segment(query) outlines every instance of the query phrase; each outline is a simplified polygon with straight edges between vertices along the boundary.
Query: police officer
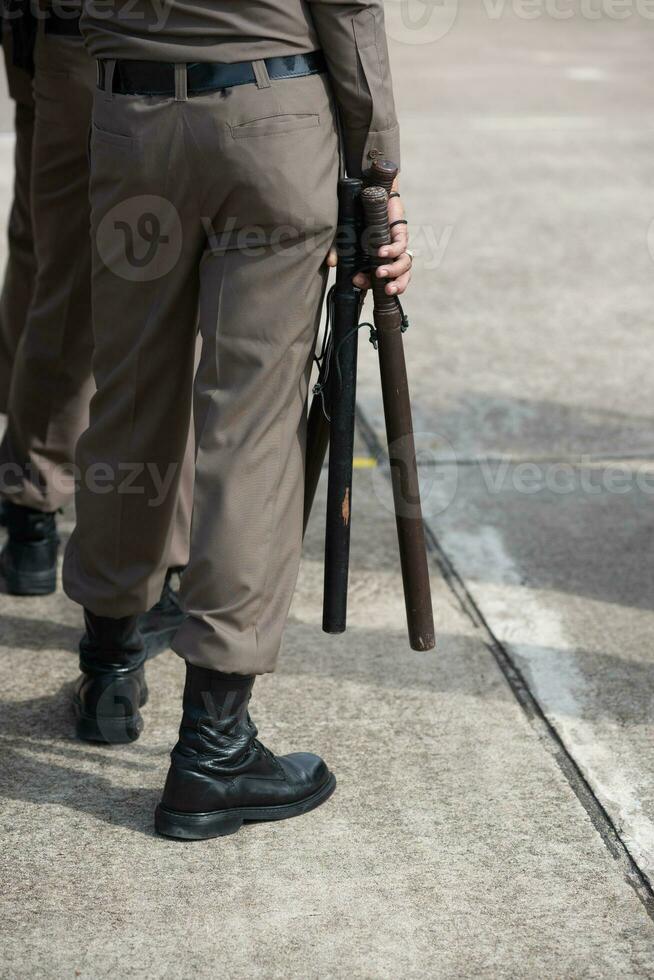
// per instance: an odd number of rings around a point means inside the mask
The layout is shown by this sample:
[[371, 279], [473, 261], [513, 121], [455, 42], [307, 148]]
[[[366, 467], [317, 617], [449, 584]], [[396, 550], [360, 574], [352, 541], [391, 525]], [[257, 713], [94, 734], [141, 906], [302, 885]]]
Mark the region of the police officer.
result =
[[[84, 47], [79, 27], [80, 7], [69, 2], [40, 9], [34, 50], [33, 95], [35, 114], [31, 152], [20, 151], [17, 172], [21, 188], [26, 168], [31, 173], [31, 192], [26, 213], [31, 212], [36, 269], [29, 308], [13, 362], [7, 409], [7, 429], [0, 447], [1, 491], [5, 499], [4, 515], [9, 537], [2, 554], [2, 568], [9, 593], [21, 595], [45, 595], [56, 590], [58, 544], [55, 512], [71, 498], [74, 487], [73, 463], [76, 441], [88, 422], [88, 405], [94, 389], [91, 367], [93, 340], [91, 309], [91, 249], [88, 193], [89, 175], [88, 144], [97, 66]], [[170, 629], [180, 624], [182, 614], [167, 583], [162, 600], [145, 624], [155, 644], [148, 647], [151, 654], [168, 645]], [[166, 556], [172, 565], [183, 565], [187, 560], [190, 501], [179, 506], [175, 537]], [[14, 293], [11, 264], [4, 292]], [[26, 141], [19, 131], [18, 147]]]
[[[87, 631], [81, 643], [81, 669], [75, 703], [88, 737], [122, 742], [138, 737], [147, 692], [135, 618], [156, 597], [165, 568], [162, 560], [185, 441], [186, 414], [194, 391], [197, 452], [191, 555], [181, 583], [187, 618], [175, 637], [174, 648], [187, 662], [182, 726], [156, 824], [161, 833], [180, 838], [203, 838], [234, 832], [247, 819], [279, 819], [308, 811], [328, 798], [336, 782], [322, 759], [306, 753], [278, 758], [259, 742], [247, 708], [255, 676], [274, 670], [298, 570], [302, 532], [304, 443], [307, 388], [327, 272], [326, 260], [336, 227], [339, 154], [335, 107], [340, 109], [346, 169], [355, 176], [378, 154], [398, 161], [399, 150], [381, 0], [256, 0], [248, 5], [219, 0], [201, 6], [180, 0], [158, 10], [147, 0], [120, 1], [97, 8], [88, 0], [81, 25], [89, 49], [99, 60], [99, 86], [94, 100], [91, 180], [96, 393], [89, 428], [79, 441], [77, 461], [82, 475], [77, 500], [78, 523], [65, 555], [64, 584], [69, 595], [85, 607]], [[410, 261], [399, 238], [388, 259], [389, 292], [406, 286]], [[199, 304], [203, 348], [194, 384], [191, 312]], [[120, 493], [120, 471], [132, 466], [132, 494]], [[168, 496], [153, 494], [164, 473], [173, 473]], [[102, 493], [84, 474], [103, 473]]]

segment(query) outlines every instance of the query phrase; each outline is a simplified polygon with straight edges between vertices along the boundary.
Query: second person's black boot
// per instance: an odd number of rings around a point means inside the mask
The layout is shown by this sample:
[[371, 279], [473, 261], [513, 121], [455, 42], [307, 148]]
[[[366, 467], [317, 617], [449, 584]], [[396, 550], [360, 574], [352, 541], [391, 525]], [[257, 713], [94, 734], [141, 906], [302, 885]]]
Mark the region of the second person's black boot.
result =
[[336, 781], [324, 762], [316, 755], [301, 753], [278, 757], [258, 741], [256, 728], [249, 717], [248, 708], [254, 677], [220, 673], [188, 664], [179, 740], [171, 755], [171, 765], [161, 803], [156, 811], [155, 824], [159, 834], [180, 839], [203, 839], [236, 833], [244, 823], [284, 819], [308, 812], [327, 800], [335, 789]]
[[138, 738], [143, 728], [143, 722], [139, 709], [146, 703], [148, 694], [144, 672], [146, 655], [136, 616], [117, 619], [98, 616], [85, 609], [86, 632], [80, 643], [80, 668], [82, 672], [76, 684], [74, 698], [74, 707], [77, 719], [77, 736], [84, 740], [115, 744], [131, 742]]
[[8, 538], [1, 556], [1, 566], [9, 594], [23, 596], [38, 596], [51, 594], [57, 590], [57, 561], [59, 546], [55, 513], [47, 513], [5, 501], [3, 512]]
[[173, 587], [173, 576], [178, 577], [184, 569], [175, 568], [168, 571], [163, 587], [160, 600], [148, 611], [139, 615], [139, 628], [143, 638], [147, 659], [151, 659], [170, 649], [171, 644], [175, 634], [186, 618], [180, 602], [178, 590]]

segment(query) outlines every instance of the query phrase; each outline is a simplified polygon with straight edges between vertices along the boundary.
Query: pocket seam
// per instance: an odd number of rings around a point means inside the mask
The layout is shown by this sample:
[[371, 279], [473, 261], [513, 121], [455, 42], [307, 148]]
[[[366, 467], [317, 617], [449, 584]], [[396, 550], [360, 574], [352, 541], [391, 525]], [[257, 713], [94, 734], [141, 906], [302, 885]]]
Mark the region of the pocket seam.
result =
[[374, 16], [370, 10], [363, 10], [353, 18], [353, 25], [356, 47], [360, 51], [377, 46], [376, 27]]
[[136, 137], [117, 133], [113, 133], [103, 129], [95, 122], [92, 123], [93, 135], [94, 135], [101, 139], [119, 146], [126, 146], [133, 145], [136, 141]]
[[[320, 126], [320, 115], [316, 113], [282, 113], [250, 120], [234, 126], [230, 124], [229, 128], [234, 139], [243, 139], [286, 134]], [[293, 124], [277, 126], [263, 125], [259, 127], [255, 126], [256, 123], [268, 123], [273, 124], [286, 119], [293, 119]]]

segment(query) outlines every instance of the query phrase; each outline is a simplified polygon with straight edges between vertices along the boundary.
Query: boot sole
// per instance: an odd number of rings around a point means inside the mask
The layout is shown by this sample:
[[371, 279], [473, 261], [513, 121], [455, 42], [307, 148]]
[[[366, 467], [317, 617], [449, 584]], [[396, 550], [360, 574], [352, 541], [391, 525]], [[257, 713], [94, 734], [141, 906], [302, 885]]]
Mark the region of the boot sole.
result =
[[160, 803], [155, 812], [155, 829], [163, 836], [180, 840], [202, 840], [234, 834], [240, 830], [244, 823], [280, 820], [291, 818], [310, 812], [328, 800], [336, 789], [336, 779], [330, 772], [329, 779], [313, 795], [292, 804], [258, 807], [251, 807], [202, 813], [185, 813], [172, 811]]
[[[109, 744], [126, 744], [136, 741], [142, 732], [144, 727], [143, 719], [139, 711], [131, 716], [112, 718], [103, 717], [99, 718], [84, 713], [78, 700], [73, 701], [76, 718], [76, 733], [79, 740]], [[142, 707], [147, 703], [147, 691], [139, 706]]]

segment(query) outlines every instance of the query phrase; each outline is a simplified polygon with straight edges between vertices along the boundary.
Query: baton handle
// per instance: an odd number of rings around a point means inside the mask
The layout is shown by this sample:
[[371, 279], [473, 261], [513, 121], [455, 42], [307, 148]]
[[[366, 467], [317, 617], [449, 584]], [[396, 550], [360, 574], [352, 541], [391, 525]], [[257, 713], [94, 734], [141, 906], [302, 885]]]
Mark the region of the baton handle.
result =
[[364, 187], [376, 186], [384, 188], [389, 195], [391, 193], [393, 185], [398, 174], [398, 168], [393, 162], [383, 159], [376, 159], [365, 173], [363, 179]]
[[388, 213], [388, 192], [382, 187], [369, 186], [363, 190], [361, 197], [366, 223], [366, 242], [368, 253], [375, 258], [371, 270], [375, 327], [377, 335], [382, 391], [406, 609], [409, 637], [412, 649], [422, 651], [435, 647], [435, 638], [429, 573], [425, 540], [409, 390], [404, 353], [401, 310], [396, 298], [387, 294], [385, 288], [387, 282], [374, 276], [379, 248], [391, 243]]

